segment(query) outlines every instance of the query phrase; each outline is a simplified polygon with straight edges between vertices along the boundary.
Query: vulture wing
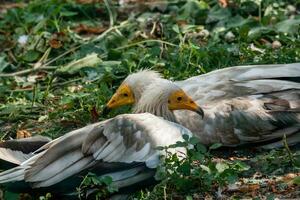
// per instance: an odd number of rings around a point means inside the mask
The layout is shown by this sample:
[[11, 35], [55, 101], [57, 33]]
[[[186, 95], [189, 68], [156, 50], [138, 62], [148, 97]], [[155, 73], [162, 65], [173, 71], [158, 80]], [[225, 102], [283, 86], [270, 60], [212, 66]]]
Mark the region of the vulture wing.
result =
[[285, 85], [286, 82], [280, 82], [283, 81], [288, 81], [293, 82], [295, 86], [300, 83], [300, 63], [294, 63], [292, 64], [264, 65], [237, 66], [218, 70], [202, 75], [192, 77], [183, 81], [176, 82], [182, 89], [201, 105], [204, 104], [223, 100], [242, 96], [269, 92], [286, 89], [288, 87], [294, 87], [290, 85]]
[[[235, 146], [247, 143], [251, 144], [272, 141], [282, 139], [283, 135], [286, 134], [291, 145], [300, 141], [299, 131], [300, 91], [300, 63], [292, 64], [264, 65], [238, 66], [215, 71], [207, 74], [194, 77], [177, 83], [204, 109], [205, 117], [203, 120], [195, 113], [188, 111], [176, 111], [175, 115], [179, 123], [188, 128], [202, 139], [204, 144], [209, 144], [219, 142], [229, 146]], [[269, 147], [281, 146], [281, 141], [275, 145], [269, 145]]]
[[[124, 114], [108, 120], [87, 126], [69, 133], [56, 140], [46, 144], [46, 149], [23, 163], [18, 167], [4, 172], [0, 174], [0, 183], [5, 183], [15, 181], [24, 181], [29, 183], [33, 188], [50, 187], [60, 183], [73, 176], [77, 176], [86, 170], [93, 169], [100, 176], [111, 175], [119, 187], [125, 187], [145, 179], [153, 176], [153, 171], [149, 171], [157, 166], [161, 152], [156, 149], [156, 147], [170, 145], [182, 140], [182, 134], [191, 134], [186, 128], [150, 114], [147, 113], [143, 114]], [[185, 151], [182, 149], [176, 149], [179, 151]]]
[[0, 143], [0, 157], [1, 169], [6, 168], [3, 166], [9, 166], [18, 165], [20, 164], [29, 158], [33, 155], [32, 153], [42, 146], [51, 141], [51, 139], [47, 137], [41, 136], [33, 136], [33, 137], [18, 139], [9, 140], [1, 142]]

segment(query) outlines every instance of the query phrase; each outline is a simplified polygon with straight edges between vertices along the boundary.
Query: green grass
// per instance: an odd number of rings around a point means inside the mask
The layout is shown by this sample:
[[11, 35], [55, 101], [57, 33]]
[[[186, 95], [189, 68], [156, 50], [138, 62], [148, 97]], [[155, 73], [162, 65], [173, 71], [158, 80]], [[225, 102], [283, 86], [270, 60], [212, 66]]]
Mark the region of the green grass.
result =
[[[18, 8], [0, 8], [0, 139], [15, 138], [18, 130], [26, 130], [33, 134], [41, 134], [55, 138], [77, 128], [104, 118], [93, 111], [100, 112], [107, 101], [124, 78], [130, 73], [143, 68], [149, 68], [159, 71], [167, 78], [179, 80], [229, 66], [249, 64], [263, 64], [300, 62], [300, 28], [299, 1], [295, 0], [285, 1], [275, 0], [257, 1], [252, 0], [240, 1], [229, 0], [229, 5], [225, 8], [221, 7], [216, 0], [207, 1], [168, 1], [164, 9], [152, 6], [132, 4], [122, 7], [115, 1], [108, 1], [108, 6], [103, 3], [80, 4], [70, 0], [61, 1], [49, 0], [36, 0], [28, 2], [17, 1]], [[287, 155], [287, 149], [261, 153], [252, 159], [263, 162], [253, 168], [266, 173], [284, 166], [281, 174], [298, 172], [299, 168], [293, 167]], [[145, 198], [154, 195], [162, 195], [162, 188], [167, 188], [169, 194], [184, 195], [188, 199], [198, 192], [188, 189], [183, 193], [163, 182], [150, 194], [146, 191], [136, 195]], [[130, 111], [129, 108], [120, 108], [107, 117]], [[276, 161], [277, 152], [285, 159]], [[93, 53], [97, 55], [89, 59], [84, 59]], [[19, 43], [22, 38], [27, 38], [26, 43]], [[207, 189], [207, 193], [212, 195], [215, 193]], [[80, 63], [73, 63], [77, 59]], [[81, 25], [89, 27], [84, 29]]]

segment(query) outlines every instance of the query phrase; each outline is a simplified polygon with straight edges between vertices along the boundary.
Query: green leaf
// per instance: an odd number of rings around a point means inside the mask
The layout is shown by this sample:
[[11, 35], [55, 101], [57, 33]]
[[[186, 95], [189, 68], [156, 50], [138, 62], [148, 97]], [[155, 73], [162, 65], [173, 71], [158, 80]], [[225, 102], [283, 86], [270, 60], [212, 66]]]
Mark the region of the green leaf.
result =
[[193, 197], [191, 196], [186, 196], [186, 200], [193, 200]]
[[9, 63], [5, 61], [5, 56], [1, 56], [0, 59], [0, 72], [2, 72], [6, 69], [5, 68], [9, 66]]
[[210, 168], [204, 165], [200, 165], [201, 168], [210, 174], [211, 174], [211, 172]]
[[77, 12], [67, 11], [63, 11], [59, 13], [61, 14], [59, 15], [67, 17], [74, 16], [78, 14]]
[[24, 61], [31, 62], [36, 61], [40, 56], [40, 52], [34, 50], [31, 50], [27, 51], [23, 57], [22, 57]]
[[207, 149], [203, 144], [199, 143], [196, 145], [197, 152], [198, 151], [202, 153], [206, 153], [207, 151]]
[[101, 182], [106, 183], [104, 184], [108, 185], [112, 184], [113, 180], [112, 177], [108, 176], [103, 176], [105, 177], [101, 177]]
[[190, 137], [188, 136], [190, 135], [185, 134], [182, 136], [185, 141], [188, 141]]
[[177, 141], [176, 144], [170, 145], [171, 148], [182, 147], [186, 147], [187, 145], [187, 143], [185, 142]]
[[295, 155], [293, 163], [296, 167], [300, 168], [300, 155], [296, 156]]
[[298, 176], [293, 179], [293, 183], [297, 185], [300, 185], [300, 176]]
[[74, 74], [78, 72], [82, 69], [88, 67], [95, 67], [102, 63], [102, 61], [95, 52], [86, 56], [85, 57], [78, 60], [72, 62], [68, 64], [63, 66], [58, 69], [57, 70], [58, 73], [63, 73]]
[[251, 169], [250, 168], [250, 166], [245, 163], [241, 161], [237, 160], [236, 162], [235, 160], [234, 167], [235, 169], [239, 171], [243, 171]]
[[13, 193], [6, 191], [5, 194], [5, 199], [8, 200], [13, 200], [20, 199], [20, 195], [19, 194]]
[[254, 21], [250, 18], [245, 19], [239, 15], [237, 15], [233, 17], [230, 19], [231, 20], [227, 22], [226, 27], [229, 28], [237, 28], [237, 27], [239, 28], [251, 22], [252, 22]]
[[200, 142], [199, 138], [193, 136], [193, 137], [190, 138], [189, 141], [190, 144], [195, 145]]
[[266, 27], [262, 26], [260, 27], [256, 27], [251, 29], [248, 33], [248, 37], [251, 39], [255, 39], [260, 38], [263, 34], [267, 34], [271, 32], [272, 30], [273, 32], [273, 29], [269, 27]]
[[238, 179], [238, 178], [237, 174], [230, 174], [227, 178], [228, 183], [230, 184], [235, 183]]
[[181, 33], [178, 25], [176, 24], [172, 26], [173, 31], [174, 31], [178, 34], [180, 34]]
[[191, 167], [190, 163], [187, 161], [186, 161], [180, 165], [177, 169], [177, 171], [181, 173], [186, 176], [190, 175], [190, 171]]
[[114, 61], [110, 60], [112, 61], [105, 61], [101, 62], [100, 66], [101, 64], [102, 68], [103, 66], [105, 70], [107, 72], [112, 72], [113, 69], [118, 67], [121, 63], [121, 61]]
[[180, 8], [178, 17], [177, 18], [177, 19], [182, 20], [191, 20], [196, 22], [199, 24], [205, 20], [207, 11], [206, 13], [205, 11], [209, 8], [208, 4], [203, 1], [192, 0], [186, 1], [186, 3]]
[[268, 194], [266, 200], [274, 200], [275, 198], [275, 194]]
[[192, 154], [192, 160], [197, 161], [202, 161], [205, 157], [202, 153], [198, 152], [196, 152]]
[[215, 149], [219, 148], [223, 145], [221, 143], [216, 143], [212, 145], [208, 148], [212, 150]]
[[165, 149], [165, 147], [158, 146], [158, 147], [155, 148], [160, 151]]
[[288, 19], [284, 21], [278, 22], [275, 26], [277, 30], [277, 31], [290, 34], [294, 34], [299, 33], [300, 23], [300, 19]]
[[39, 21], [35, 26], [32, 31], [33, 33], [37, 33], [39, 31], [46, 25], [47, 19], [42, 19], [44, 20]]
[[211, 9], [210, 10], [208, 16], [206, 20], [206, 23], [210, 23], [220, 21], [225, 21], [223, 20], [227, 21], [231, 16], [230, 10], [227, 8], [222, 8], [219, 6], [215, 6]]
[[229, 168], [228, 164], [227, 164], [223, 162], [220, 162], [216, 164], [216, 168], [219, 173], [221, 173], [225, 171], [225, 170]]

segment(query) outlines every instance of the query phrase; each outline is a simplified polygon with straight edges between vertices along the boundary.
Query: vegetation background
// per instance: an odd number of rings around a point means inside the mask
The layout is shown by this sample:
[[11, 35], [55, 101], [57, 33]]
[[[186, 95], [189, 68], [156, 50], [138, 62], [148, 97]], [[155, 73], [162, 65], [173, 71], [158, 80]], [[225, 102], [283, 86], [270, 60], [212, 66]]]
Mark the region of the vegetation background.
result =
[[[285, 63], [300, 62], [300, 0], [174, 0], [170, 1], [140, 0], [34, 0], [32, 1], [1, 1], [0, 8], [0, 136], [2, 140], [39, 134], [55, 138], [75, 129], [96, 121], [105, 119], [99, 113], [120, 83], [127, 75], [140, 69], [149, 68], [159, 71], [167, 78], [178, 80], [205, 73], [217, 69], [236, 65]], [[222, 197], [231, 199], [240, 198], [274, 199], [275, 197], [300, 198], [299, 181], [299, 151], [287, 148], [269, 151], [252, 151], [246, 155], [242, 152], [232, 150], [234, 157], [213, 155], [203, 146], [199, 145], [195, 152], [191, 152], [191, 159], [180, 162], [170, 155], [158, 173], [163, 180], [158, 186], [137, 193], [131, 198], [142, 199], [197, 199]], [[94, 181], [90, 179], [82, 184], [109, 185], [109, 180]], [[123, 112], [128, 112], [130, 108], [121, 108], [111, 113], [111, 117]], [[174, 176], [164, 169], [179, 169], [178, 176]], [[109, 186], [107, 192], [99, 191], [97, 198], [103, 197], [113, 189]], [[187, 138], [187, 143], [197, 144], [196, 140]], [[200, 164], [196, 162], [200, 158], [206, 161]], [[40, 198], [52, 198], [48, 195]]]

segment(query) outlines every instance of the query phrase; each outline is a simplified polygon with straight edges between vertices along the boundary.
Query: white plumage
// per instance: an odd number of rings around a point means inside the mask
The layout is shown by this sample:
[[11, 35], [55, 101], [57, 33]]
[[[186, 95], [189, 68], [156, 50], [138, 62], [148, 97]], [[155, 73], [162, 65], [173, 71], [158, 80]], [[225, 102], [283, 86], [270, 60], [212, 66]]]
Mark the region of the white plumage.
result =
[[38, 136], [40, 135], [28, 138], [26, 138], [9, 140], [0, 142], [0, 157], [1, 169], [3, 169], [3, 166], [7, 165], [11, 166], [20, 164], [29, 158], [34, 155], [33, 152], [42, 146], [52, 140], [47, 137], [42, 136]]
[[[240, 66], [214, 71], [207, 74], [190, 78], [186, 80], [173, 83], [167, 81], [157, 76], [155, 77], [150, 75], [153, 83], [149, 85], [147, 79], [147, 84], [142, 84], [146, 73], [155, 73], [150, 71], [143, 72], [141, 77], [139, 72], [128, 76], [124, 81], [136, 95], [135, 91], [143, 92], [143, 95], [137, 94], [139, 98], [135, 101], [134, 112], [150, 112], [156, 115], [161, 116], [168, 120], [177, 122], [189, 129], [197, 136], [199, 137], [202, 143], [207, 145], [218, 142], [228, 146], [236, 146], [249, 143], [262, 144], [270, 142], [275, 142], [273, 147], [281, 146], [277, 141], [283, 138], [284, 133], [288, 136], [288, 141], [291, 145], [299, 142], [300, 138], [299, 134], [300, 130], [300, 63], [294, 63], [292, 64], [266, 65]], [[192, 111], [181, 110], [173, 112], [168, 109], [166, 96], [172, 91], [177, 90], [181, 88], [195, 100], [197, 104], [201, 106], [205, 113], [204, 119]]]
[[[6, 171], [0, 174], [0, 183], [4, 183], [18, 181], [24, 181], [30, 184], [34, 188], [47, 187], [52, 186], [72, 176], [76, 176], [79, 173], [97, 166], [97, 171], [102, 175], [112, 174], [115, 181], [124, 181], [117, 184], [123, 187], [135, 182], [145, 180], [142, 178], [149, 178], [153, 176], [152, 168], [156, 168], [159, 162], [159, 155], [164, 153], [155, 148], [159, 146], [167, 146], [183, 140], [181, 135], [186, 134], [192, 134], [185, 128], [148, 113], [143, 114], [124, 114], [108, 120], [94, 124], [85, 127], [71, 132], [49, 143], [42, 148], [44, 150], [27, 160], [17, 167]], [[110, 173], [104, 172], [108, 163], [110, 164]], [[184, 152], [184, 149], [178, 148], [176, 151]], [[130, 181], [126, 182], [126, 177], [130, 177]], [[140, 165], [137, 169], [137, 162]], [[126, 167], [119, 167], [126, 164]], [[103, 168], [103, 172], [101, 173], [101, 168]]]

